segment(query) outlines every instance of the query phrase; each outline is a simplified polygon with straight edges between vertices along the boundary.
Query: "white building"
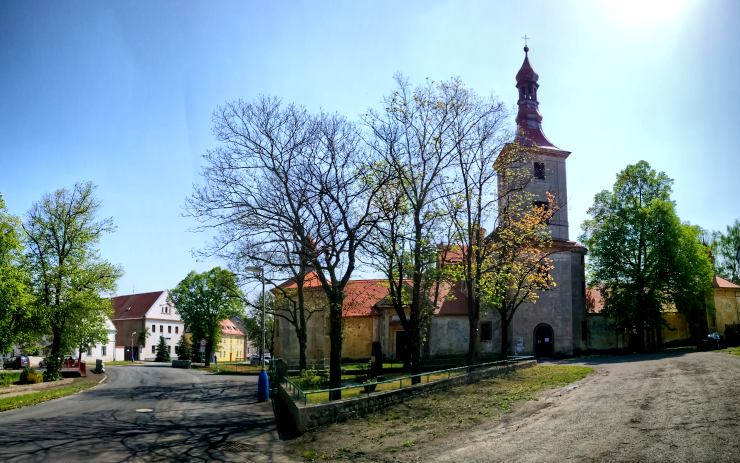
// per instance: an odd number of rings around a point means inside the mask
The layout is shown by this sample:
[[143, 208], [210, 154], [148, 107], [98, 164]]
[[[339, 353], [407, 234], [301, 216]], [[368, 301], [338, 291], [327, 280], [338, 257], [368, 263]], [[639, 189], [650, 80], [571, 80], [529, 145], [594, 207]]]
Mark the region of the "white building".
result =
[[113, 322], [117, 330], [116, 339], [116, 347], [124, 352], [124, 358], [118, 360], [130, 360], [132, 351], [136, 360], [154, 360], [156, 356], [156, 347], [159, 343], [160, 337], [164, 337], [170, 351], [171, 356], [175, 357], [175, 348], [184, 333], [184, 324], [175, 307], [168, 301], [168, 290], [119, 296], [113, 298], [114, 314]]

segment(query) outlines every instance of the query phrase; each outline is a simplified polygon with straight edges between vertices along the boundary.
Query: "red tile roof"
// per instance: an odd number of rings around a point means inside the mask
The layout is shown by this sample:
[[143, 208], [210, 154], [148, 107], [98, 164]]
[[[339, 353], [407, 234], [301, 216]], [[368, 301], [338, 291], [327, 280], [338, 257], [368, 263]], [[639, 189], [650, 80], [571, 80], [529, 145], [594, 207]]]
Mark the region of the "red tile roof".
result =
[[240, 330], [238, 329], [232, 321], [227, 319], [228, 320], [220, 320], [221, 329], [222, 333], [228, 335], [238, 335], [242, 336], [245, 334]]
[[389, 286], [387, 280], [383, 279], [368, 279], [364, 280], [350, 280], [345, 287], [345, 294], [343, 312], [344, 317], [371, 316], [376, 314], [374, 308], [382, 303], [389, 294]]
[[740, 289], [740, 286], [737, 285], [731, 282], [716, 275], [715, 274], [713, 281], [713, 285], [715, 288], [734, 289]]
[[[350, 280], [345, 287], [344, 298], [343, 317], [366, 317], [378, 315], [376, 308], [389, 306], [389, 285], [386, 279], [363, 279], [361, 280]], [[467, 315], [467, 297], [464, 290], [464, 283], [460, 282], [454, 285], [443, 283], [440, 288], [438, 307], [435, 311], [435, 315]], [[320, 291], [320, 284], [315, 274], [312, 279], [307, 276], [305, 287]], [[295, 284], [291, 279], [279, 286], [283, 288], [294, 288]]]
[[465, 291], [465, 283], [461, 281], [454, 284], [444, 283], [440, 284], [439, 300], [434, 314], [440, 316], [459, 315], [467, 315], [467, 295]]
[[161, 295], [165, 291], [154, 291], [156, 292], [143, 293], [117, 296], [112, 298], [114, 314], [113, 320], [128, 319], [136, 319], [143, 318], [146, 313]]
[[[312, 272], [307, 273], [304, 280], [304, 288], [316, 288], [321, 287], [321, 283], [315, 271], [310, 271]], [[298, 287], [293, 277], [280, 284], [276, 286], [283, 289], [290, 289]]]

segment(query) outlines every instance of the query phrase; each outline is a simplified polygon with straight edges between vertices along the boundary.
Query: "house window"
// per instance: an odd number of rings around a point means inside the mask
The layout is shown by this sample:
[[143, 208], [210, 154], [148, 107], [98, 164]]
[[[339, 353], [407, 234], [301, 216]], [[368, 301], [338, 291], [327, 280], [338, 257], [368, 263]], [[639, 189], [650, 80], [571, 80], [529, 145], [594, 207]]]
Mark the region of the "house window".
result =
[[545, 164], [542, 162], [534, 162], [534, 178], [544, 180], [545, 178]]
[[486, 322], [481, 322], [481, 334], [480, 338], [481, 342], [487, 342], [492, 341], [492, 322], [490, 321], [484, 321]]
[[163, 325], [160, 325], [160, 333], [163, 333]]
[[533, 204], [534, 207], [541, 207], [545, 209], [543, 210], [549, 210], [549, 203], [546, 201], [534, 201]]
[[177, 326], [175, 326], [175, 334], [178, 334], [179, 330], [179, 327]]
[[102, 356], [106, 356], [107, 354], [107, 346], [103, 345], [101, 347], [101, 354]]
[[170, 345], [168, 345], [168, 350], [171, 354], [172, 352], [172, 346]]
[[156, 331], [156, 326], [154, 323], [152, 326], [152, 333], [155, 333]]
[[171, 335], [172, 330], [172, 326], [168, 326], [168, 333], [170, 333]]
[[153, 345], [151, 349], [152, 350], [152, 354], [155, 354], [156, 353], [155, 350], [156, 349], [154, 345]]
[[87, 351], [87, 355], [90, 356], [94, 355], [93, 354], [93, 350], [92, 347], [88, 347]]

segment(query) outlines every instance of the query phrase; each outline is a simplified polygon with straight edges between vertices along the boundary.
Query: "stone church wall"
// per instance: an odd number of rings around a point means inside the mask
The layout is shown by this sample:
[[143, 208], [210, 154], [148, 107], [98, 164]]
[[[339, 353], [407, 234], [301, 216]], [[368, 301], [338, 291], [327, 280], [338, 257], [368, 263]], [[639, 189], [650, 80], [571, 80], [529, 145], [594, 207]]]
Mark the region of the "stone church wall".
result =
[[[572, 303], [573, 305], [572, 260], [580, 256], [570, 252], [559, 252], [551, 257], [554, 262], [553, 277], [558, 286], [552, 290], [541, 292], [538, 302], [522, 304], [517, 311], [512, 322], [512, 330], [511, 351], [521, 355], [534, 355], [534, 331], [537, 326], [542, 323], [550, 325], [553, 331], [554, 343], [553, 348], [555, 354], [564, 355], [572, 355], [574, 351], [573, 338], [574, 325]], [[523, 351], [516, 352], [517, 338], [521, 338], [523, 342]]]
[[435, 317], [432, 319], [430, 352], [430, 356], [453, 355], [462, 355], [466, 354], [468, 350], [469, 330], [469, 325], [467, 316], [451, 316], [447, 317]]

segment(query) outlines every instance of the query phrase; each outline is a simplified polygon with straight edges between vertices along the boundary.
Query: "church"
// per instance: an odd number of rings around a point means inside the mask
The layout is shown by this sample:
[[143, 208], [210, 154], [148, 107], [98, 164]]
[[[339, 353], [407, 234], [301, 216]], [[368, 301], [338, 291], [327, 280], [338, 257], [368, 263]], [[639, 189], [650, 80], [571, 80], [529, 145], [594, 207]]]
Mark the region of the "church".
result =
[[[518, 94], [517, 134], [515, 142], [529, 151], [531, 179], [527, 183], [526, 189], [535, 199], [544, 200], [547, 192], [553, 194], [559, 207], [549, 222], [552, 240], [553, 277], [557, 286], [541, 293], [537, 303], [521, 305], [515, 314], [510, 327], [510, 352], [520, 355], [555, 356], [571, 356], [585, 349], [587, 337], [586, 326], [584, 247], [569, 239], [567, 202], [566, 161], [571, 153], [555, 146], [544, 134], [537, 95], [539, 77], [530, 64], [528, 54], [529, 48], [524, 46], [524, 62], [516, 75]], [[399, 359], [404, 356], [406, 334], [388, 299], [388, 284], [384, 279], [350, 280], [345, 289], [343, 340], [342, 357], [348, 359], [367, 359], [371, 357], [374, 345], [379, 345], [385, 358]], [[445, 285], [433, 313], [424, 353], [430, 357], [463, 355], [467, 354], [469, 333], [466, 296], [461, 283]], [[328, 310], [320, 310], [327, 305], [317, 276], [309, 274], [304, 285], [308, 310], [318, 310], [307, 321], [307, 358], [309, 362], [328, 361], [330, 347]], [[484, 355], [500, 353], [501, 339], [499, 315], [494, 312], [483, 312], [480, 319], [479, 334], [479, 352]], [[298, 342], [292, 325], [276, 316], [274, 354], [292, 363], [298, 359]], [[280, 285], [284, 291], [296, 285], [290, 280]], [[513, 144], [509, 143], [502, 150], [512, 149]]]

